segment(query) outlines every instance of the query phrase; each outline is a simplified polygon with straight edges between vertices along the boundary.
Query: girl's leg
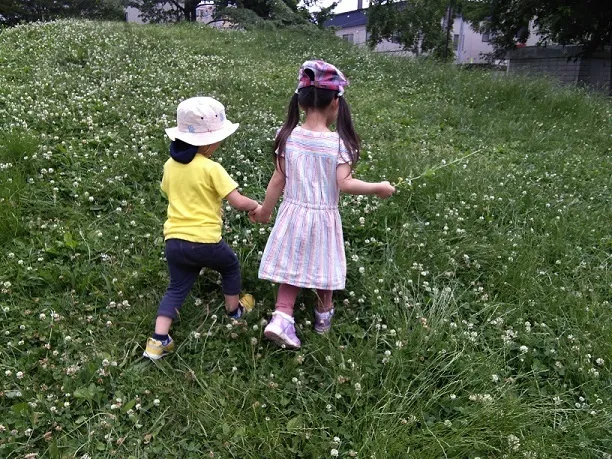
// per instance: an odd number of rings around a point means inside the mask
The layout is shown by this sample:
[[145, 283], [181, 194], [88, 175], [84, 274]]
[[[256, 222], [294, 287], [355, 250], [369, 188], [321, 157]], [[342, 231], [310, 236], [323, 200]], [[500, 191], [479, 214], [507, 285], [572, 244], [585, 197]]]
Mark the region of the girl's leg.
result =
[[327, 312], [333, 309], [333, 305], [332, 301], [333, 291], [331, 290], [316, 290], [318, 300], [316, 308], [318, 312], [322, 313]]
[[333, 291], [329, 290], [317, 290], [317, 294], [318, 300], [314, 315], [315, 317], [315, 321], [314, 328], [317, 333], [322, 334], [328, 331], [331, 327], [331, 322], [334, 313], [332, 299]]
[[295, 349], [300, 348], [301, 343], [296, 334], [293, 313], [294, 305], [298, 294], [301, 288], [287, 284], [281, 284], [279, 287], [276, 305], [276, 309], [271, 320], [266, 327], [264, 331], [264, 336], [282, 346]]
[[277, 299], [276, 304], [276, 311], [282, 312], [287, 315], [292, 317], [294, 313], [294, 307], [300, 288], [292, 285], [286, 284], [281, 284], [279, 287]]

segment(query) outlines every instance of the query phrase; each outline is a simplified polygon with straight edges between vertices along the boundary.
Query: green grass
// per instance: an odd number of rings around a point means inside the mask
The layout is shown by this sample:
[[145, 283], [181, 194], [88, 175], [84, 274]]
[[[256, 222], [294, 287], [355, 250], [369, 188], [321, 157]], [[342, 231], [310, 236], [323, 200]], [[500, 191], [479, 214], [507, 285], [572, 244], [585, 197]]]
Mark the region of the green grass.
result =
[[[543, 81], [503, 78], [428, 63], [371, 55], [332, 37], [293, 31], [220, 32], [194, 26], [160, 27], [69, 22], [22, 26], [0, 31], [0, 361], [0, 457], [38, 457], [317, 458], [330, 456], [372, 458], [609, 458], [612, 452], [611, 235], [612, 108], [608, 99]], [[341, 67], [352, 83], [346, 94], [364, 143], [358, 177], [397, 182], [399, 191], [390, 201], [343, 196], [342, 209], [348, 260], [347, 290], [335, 295], [337, 315], [332, 333], [321, 338], [311, 330], [313, 293], [303, 292], [296, 317], [304, 347], [299, 353], [279, 350], [262, 338], [263, 323], [274, 306], [274, 286], [257, 280], [258, 255], [265, 245], [267, 230], [250, 224], [244, 214], [227, 210], [225, 236], [241, 258], [245, 288], [258, 298], [257, 310], [236, 326], [224, 317], [218, 277], [204, 274], [172, 329], [179, 351], [155, 365], [140, 358], [167, 282], [162, 235], [166, 206], [157, 188], [168, 149], [163, 128], [173, 125], [177, 102], [193, 95], [212, 95], [225, 103], [229, 119], [242, 125], [216, 155], [248, 195], [261, 199], [273, 168], [270, 152], [274, 131], [282, 122], [300, 63], [314, 56]]]

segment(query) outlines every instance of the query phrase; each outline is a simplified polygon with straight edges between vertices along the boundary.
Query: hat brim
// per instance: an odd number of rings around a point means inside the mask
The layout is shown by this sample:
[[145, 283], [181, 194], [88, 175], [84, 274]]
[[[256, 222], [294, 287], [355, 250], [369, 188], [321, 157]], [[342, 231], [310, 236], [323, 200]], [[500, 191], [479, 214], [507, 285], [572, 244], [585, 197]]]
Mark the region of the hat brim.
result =
[[175, 127], [166, 129], [166, 133], [172, 141], [179, 139], [180, 140], [194, 146], [199, 146], [210, 145], [221, 141], [233, 134], [239, 128], [239, 123], [233, 123], [227, 120], [226, 120], [222, 128], [215, 131], [203, 133], [195, 133], [180, 131], [178, 127]]

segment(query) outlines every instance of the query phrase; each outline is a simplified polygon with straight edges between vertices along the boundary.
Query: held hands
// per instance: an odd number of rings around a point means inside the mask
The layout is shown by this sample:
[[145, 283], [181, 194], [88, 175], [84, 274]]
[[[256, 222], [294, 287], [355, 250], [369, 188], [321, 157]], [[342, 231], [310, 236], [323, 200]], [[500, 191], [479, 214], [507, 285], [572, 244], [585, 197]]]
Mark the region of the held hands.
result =
[[383, 181], [378, 184], [377, 190], [375, 193], [376, 196], [380, 198], [385, 199], [389, 198], [395, 191], [395, 187], [391, 185], [389, 181]]
[[253, 223], [257, 223], [261, 224], [269, 222], [271, 215], [269, 212], [264, 211], [262, 206], [258, 205], [256, 208], [248, 213], [250, 221]]

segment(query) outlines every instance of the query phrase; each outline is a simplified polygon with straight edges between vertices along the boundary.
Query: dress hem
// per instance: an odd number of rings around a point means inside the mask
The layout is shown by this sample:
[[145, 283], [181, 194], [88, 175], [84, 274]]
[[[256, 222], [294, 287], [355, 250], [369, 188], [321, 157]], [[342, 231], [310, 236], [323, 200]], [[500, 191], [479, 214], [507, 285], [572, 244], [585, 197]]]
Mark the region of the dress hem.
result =
[[345, 290], [345, 284], [332, 284], [332, 286], [326, 285], [315, 285], [311, 283], [307, 283], [295, 280], [296, 279], [289, 279], [278, 277], [276, 277], [259, 274], [258, 279], [265, 280], [280, 284], [287, 284], [292, 285], [296, 287], [303, 288], [307, 288], [323, 290]]

